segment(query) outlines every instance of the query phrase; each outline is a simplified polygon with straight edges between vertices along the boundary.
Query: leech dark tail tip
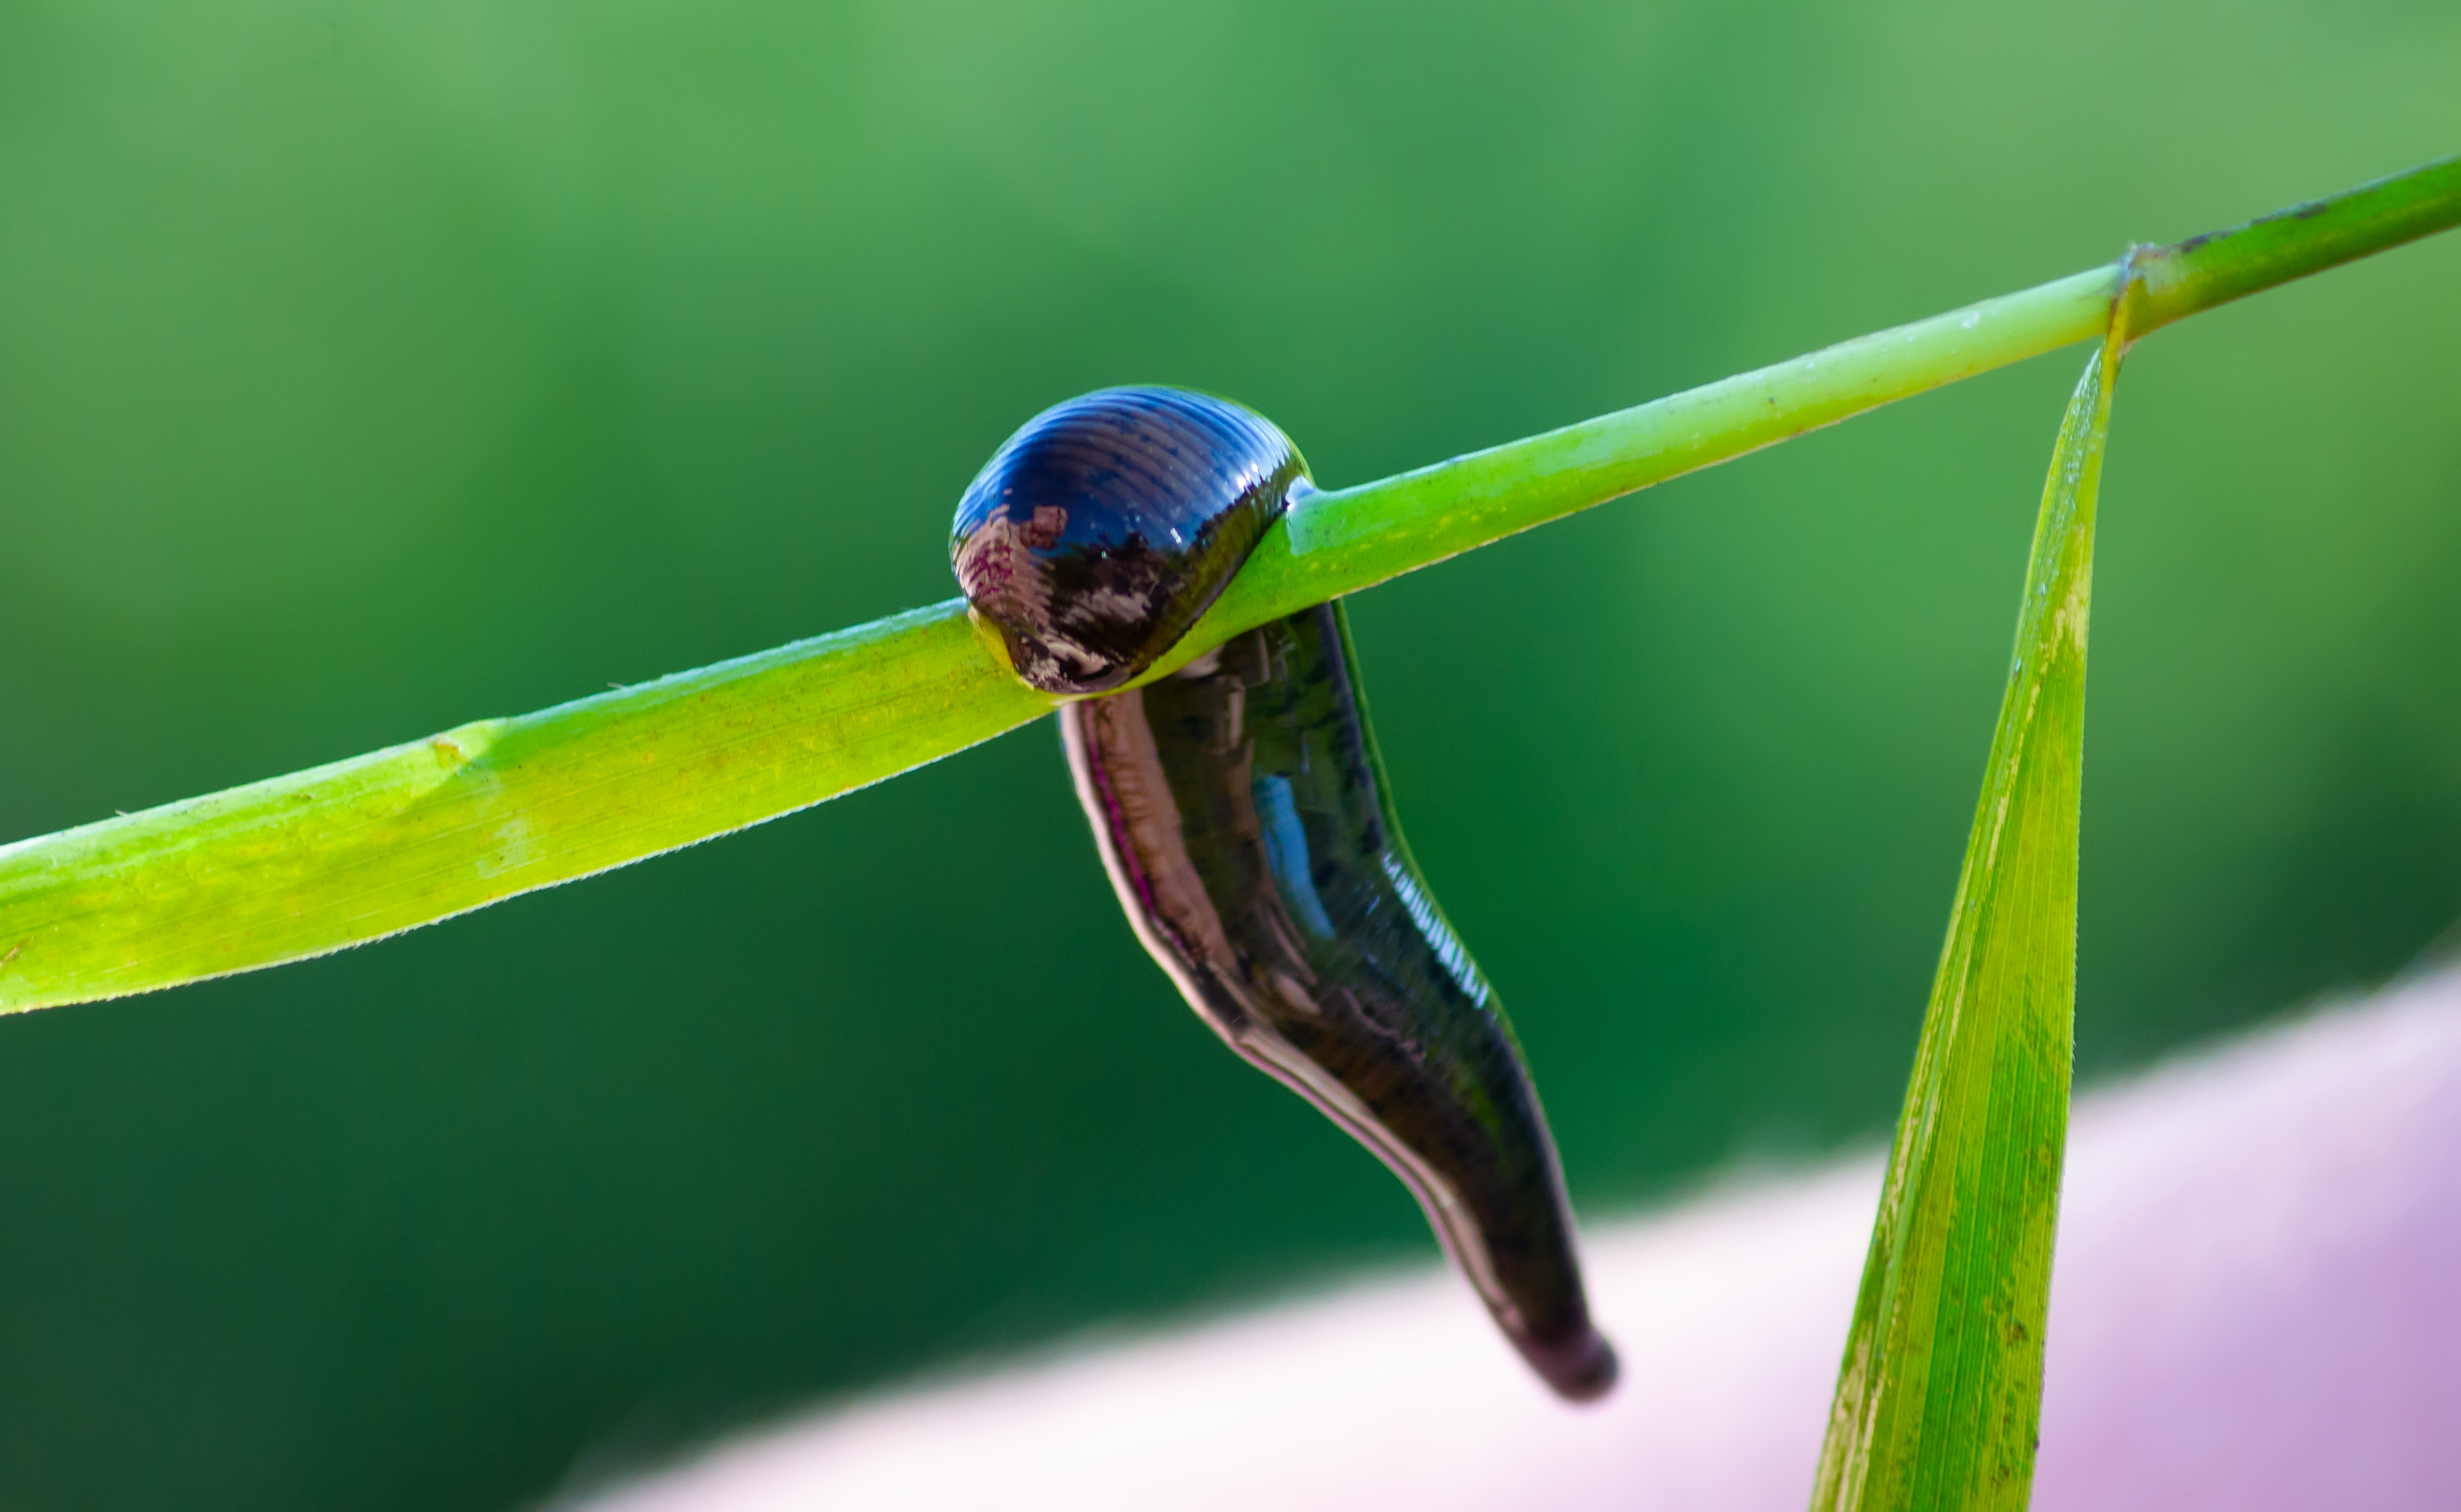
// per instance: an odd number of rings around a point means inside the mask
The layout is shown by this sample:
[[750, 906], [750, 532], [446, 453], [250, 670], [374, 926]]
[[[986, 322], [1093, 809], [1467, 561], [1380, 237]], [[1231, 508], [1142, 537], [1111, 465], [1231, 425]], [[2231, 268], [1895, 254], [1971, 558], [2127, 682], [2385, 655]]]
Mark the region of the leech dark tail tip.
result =
[[1530, 1365], [1558, 1395], [1571, 1402], [1585, 1403], [1600, 1400], [1612, 1391], [1619, 1376], [1619, 1362], [1612, 1344], [1593, 1328], [1571, 1340], [1552, 1345], [1522, 1340], [1522, 1352]]

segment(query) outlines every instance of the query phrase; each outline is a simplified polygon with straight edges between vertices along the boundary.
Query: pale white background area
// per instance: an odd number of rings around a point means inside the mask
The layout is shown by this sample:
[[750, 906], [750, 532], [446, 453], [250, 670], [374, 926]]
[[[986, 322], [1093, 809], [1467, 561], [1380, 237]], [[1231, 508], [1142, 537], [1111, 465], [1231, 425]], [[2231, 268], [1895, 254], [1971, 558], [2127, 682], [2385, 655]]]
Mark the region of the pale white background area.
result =
[[[1593, 1228], [1586, 1246], [1594, 1304], [1625, 1360], [1624, 1383], [1602, 1407], [1565, 1409], [1528, 1377], [1457, 1280], [1431, 1269], [1199, 1328], [825, 1412], [717, 1445], [659, 1474], [580, 1503], [600, 1512], [771, 1512], [791, 1508], [1625, 1508], [1797, 1512], [1804, 1506], [1878, 1183], [1870, 1160], [1803, 1177], [1718, 1192], [1679, 1209]], [[2049, 1330], [2046, 1391], [2035, 1507], [2048, 1511], [2461, 1508], [2461, 974], [2445, 973], [2307, 1017], [2079, 1099], [2073, 1125]]]

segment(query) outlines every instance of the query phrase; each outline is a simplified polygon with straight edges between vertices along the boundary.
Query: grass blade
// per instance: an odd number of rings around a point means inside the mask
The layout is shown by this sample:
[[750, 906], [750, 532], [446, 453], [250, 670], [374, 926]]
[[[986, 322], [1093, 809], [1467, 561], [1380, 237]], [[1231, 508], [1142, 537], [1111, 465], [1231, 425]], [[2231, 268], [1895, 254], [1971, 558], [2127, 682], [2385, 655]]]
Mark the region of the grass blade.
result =
[[[0, 847], [0, 1012], [107, 998], [326, 953], [756, 823], [954, 753], [1049, 711], [1054, 701], [1020, 686], [968, 628], [960, 600], [515, 719], [488, 721], [313, 770]], [[1221, 599], [1154, 676], [1254, 626], [1523, 528], [1904, 396], [2102, 332], [2117, 274], [2103, 267], [1571, 427], [1309, 501], [1316, 541], [1278, 521]]]
[[[331, 951], [732, 831], [945, 756], [1046, 712], [969, 632], [954, 602], [526, 716], [482, 722], [344, 762], [0, 847], [0, 1012], [116, 996]], [[1316, 499], [1268, 532], [1252, 559], [1156, 676], [1255, 626], [1581, 509], [1916, 394], [2103, 333], [2125, 262], [1982, 302], [1597, 418]], [[2148, 314], [2167, 320], [2461, 223], [2461, 160], [2449, 159], [2225, 234], [2137, 255]]]
[[11, 1010], [115, 996], [331, 951], [733, 830], [880, 779], [1004, 732], [1051, 710], [1054, 701], [1018, 684], [978, 643], [954, 603], [515, 718], [476, 722], [433, 737], [263, 782], [0, 848], [0, 1006]]
[[2044, 1327], [2067, 1113], [2071, 1059], [2082, 738], [2095, 508], [2113, 376], [2126, 341], [2117, 319], [2108, 339], [2088, 362], [2059, 432], [2037, 524], [2010, 672], [1939, 964], [1890, 1161], [1811, 1501], [1816, 1512], [1887, 1512], [1915, 1508], [2023, 1508], [2029, 1497], [2041, 1392]]

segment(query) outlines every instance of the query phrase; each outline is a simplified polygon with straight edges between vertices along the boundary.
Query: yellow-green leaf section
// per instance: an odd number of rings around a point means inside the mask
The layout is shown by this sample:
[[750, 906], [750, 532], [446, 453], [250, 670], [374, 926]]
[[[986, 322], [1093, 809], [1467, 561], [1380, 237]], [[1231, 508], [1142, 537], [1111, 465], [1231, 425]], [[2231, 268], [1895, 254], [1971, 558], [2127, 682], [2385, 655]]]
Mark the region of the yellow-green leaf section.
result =
[[1886, 1176], [1812, 1498], [1815, 1512], [2023, 1508], [2029, 1498], [2041, 1393], [2044, 1331], [2065, 1132], [2071, 1062], [2082, 743], [2095, 509], [2113, 376], [2126, 340], [2120, 318], [2087, 366], [2064, 416], [2038, 518], [2009, 675], [1949, 926]]
[[366, 756], [0, 848], [0, 1009], [18, 1010], [139, 991], [332, 950], [730, 831], [888, 777], [1046, 713], [1054, 701], [1019, 684], [973, 633], [960, 604], [948, 604], [515, 718], [482, 721]]

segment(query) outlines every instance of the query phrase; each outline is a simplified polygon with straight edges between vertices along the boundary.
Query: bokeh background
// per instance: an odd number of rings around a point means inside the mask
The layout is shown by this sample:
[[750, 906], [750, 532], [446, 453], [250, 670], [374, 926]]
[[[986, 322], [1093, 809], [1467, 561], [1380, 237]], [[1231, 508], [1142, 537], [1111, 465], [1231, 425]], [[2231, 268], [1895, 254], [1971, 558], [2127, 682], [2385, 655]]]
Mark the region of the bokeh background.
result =
[[[1111, 5], [6, 0], [0, 4], [0, 837], [27, 836], [741, 652], [949, 596], [944, 532], [955, 495], [1001, 437], [1046, 402], [1111, 381], [1177, 380], [1247, 399], [1293, 432], [1326, 482], [1350, 482], [1625, 404], [2235, 220], [2461, 148], [2461, 11], [2440, 0], [2159, 4]], [[719, 843], [341, 956], [239, 980], [0, 1022], [0, 1506], [493, 1509], [532, 1503], [731, 1422], [1086, 1330], [1179, 1315], [1433, 1252], [1402, 1188], [1321, 1119], [1223, 1053], [1140, 953], [1109, 897], [1045, 726]], [[1988, 738], [2041, 473], [2078, 351], [1980, 380], [1521, 538], [1357, 599], [1353, 618], [1399, 801], [1420, 859], [1516, 1013], [1583, 1208], [1626, 1208], [1732, 1169], [1876, 1139], [1895, 1108]], [[2138, 350], [2118, 401], [2101, 546], [2085, 843], [2079, 1060], [2092, 1075], [2402, 969], [2461, 913], [2461, 239], [2447, 238], [2198, 319]]]

